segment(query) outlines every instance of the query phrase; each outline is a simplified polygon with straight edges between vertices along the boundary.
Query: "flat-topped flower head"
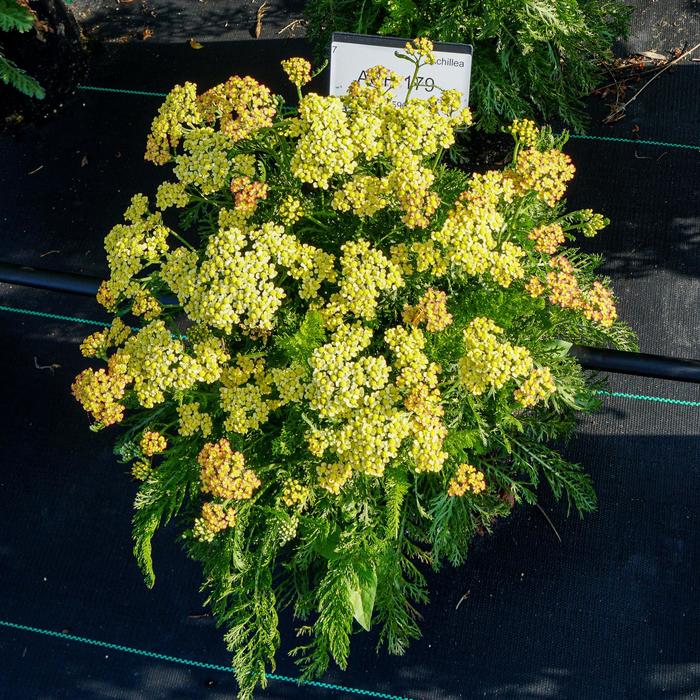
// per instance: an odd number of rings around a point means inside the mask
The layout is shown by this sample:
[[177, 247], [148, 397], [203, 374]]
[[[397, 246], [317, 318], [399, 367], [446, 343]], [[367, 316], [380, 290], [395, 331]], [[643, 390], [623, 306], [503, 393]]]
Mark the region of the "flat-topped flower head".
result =
[[311, 65], [308, 60], [298, 57], [287, 59], [281, 61], [282, 68], [292, 83], [299, 88], [310, 82], [312, 78], [312, 72]]

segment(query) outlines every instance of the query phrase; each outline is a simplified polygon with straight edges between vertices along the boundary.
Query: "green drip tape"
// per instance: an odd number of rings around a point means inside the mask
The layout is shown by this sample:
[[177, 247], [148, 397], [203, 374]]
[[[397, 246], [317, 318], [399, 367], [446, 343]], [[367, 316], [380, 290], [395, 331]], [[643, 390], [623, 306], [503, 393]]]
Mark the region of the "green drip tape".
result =
[[[200, 668], [230, 673], [235, 672], [232, 667], [183, 658], [89, 638], [56, 631], [29, 626], [0, 619], [0, 627], [18, 630], [93, 646], [160, 660], [195, 668]], [[286, 683], [290, 683], [329, 690], [344, 692], [350, 694], [387, 700], [412, 700], [411, 698], [380, 692], [317, 681], [301, 681], [297, 678], [276, 674], [267, 674], [268, 679]]]

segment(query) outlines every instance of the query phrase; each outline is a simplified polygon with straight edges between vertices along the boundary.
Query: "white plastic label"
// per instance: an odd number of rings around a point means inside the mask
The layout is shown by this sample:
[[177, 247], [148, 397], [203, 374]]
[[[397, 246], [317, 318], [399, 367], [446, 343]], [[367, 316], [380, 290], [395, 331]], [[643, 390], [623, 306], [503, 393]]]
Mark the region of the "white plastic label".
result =
[[[365, 78], [367, 69], [377, 65], [382, 65], [403, 77], [401, 84], [393, 92], [395, 104], [400, 105], [404, 103], [414, 68], [411, 63], [396, 56], [395, 51], [403, 51], [408, 40], [396, 38], [333, 32], [330, 55], [330, 83], [329, 94], [337, 96], [346, 94], [351, 83], [356, 80], [362, 82]], [[457, 89], [462, 95], [462, 104], [465, 108], [468, 104], [472, 56], [472, 46], [466, 44], [444, 43], [436, 42], [434, 46], [436, 64], [423, 66], [410, 97], [424, 98], [439, 96], [443, 89]]]

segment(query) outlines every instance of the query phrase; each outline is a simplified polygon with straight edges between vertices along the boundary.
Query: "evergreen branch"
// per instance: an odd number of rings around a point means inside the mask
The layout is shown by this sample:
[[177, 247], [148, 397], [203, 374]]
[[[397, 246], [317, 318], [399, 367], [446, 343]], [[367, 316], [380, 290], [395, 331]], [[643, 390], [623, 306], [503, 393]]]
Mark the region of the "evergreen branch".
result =
[[14, 87], [25, 95], [38, 99], [43, 99], [45, 96], [45, 91], [37, 81], [20, 68], [12, 61], [6, 58], [0, 52], [0, 80]]
[[0, 31], [8, 32], [14, 30], [24, 33], [30, 30], [33, 26], [35, 18], [34, 14], [31, 10], [15, 0], [0, 0]]

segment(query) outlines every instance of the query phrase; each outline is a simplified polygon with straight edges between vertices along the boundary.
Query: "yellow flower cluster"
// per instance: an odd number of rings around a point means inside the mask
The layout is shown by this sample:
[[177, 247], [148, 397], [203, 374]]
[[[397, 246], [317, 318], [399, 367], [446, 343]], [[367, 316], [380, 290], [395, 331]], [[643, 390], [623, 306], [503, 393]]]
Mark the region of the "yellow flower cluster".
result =
[[[371, 343], [372, 331], [360, 324], [341, 324], [332, 335], [329, 342], [316, 349], [309, 361], [312, 371], [311, 379], [306, 390], [306, 396], [312, 409], [318, 411], [322, 418], [336, 419], [345, 417], [362, 403], [368, 388], [381, 389], [388, 380], [388, 367], [380, 365], [383, 358], [378, 358], [374, 365], [368, 364], [368, 360], [352, 361]], [[368, 376], [368, 368], [374, 376]]]
[[565, 255], [559, 255], [550, 261], [552, 269], [546, 276], [549, 302], [566, 309], [579, 310], [590, 320], [604, 327], [611, 327], [617, 318], [617, 311], [615, 306], [613, 293], [600, 282], [596, 280], [588, 292], [584, 292], [579, 285], [573, 265]]
[[430, 362], [423, 352], [425, 345], [425, 336], [416, 326], [409, 329], [399, 326], [386, 330], [384, 337], [387, 344], [395, 356], [395, 366], [399, 373], [396, 383], [397, 387], [405, 393], [404, 405], [410, 413], [409, 434], [413, 439], [410, 450], [417, 472], [439, 472], [448, 456], [443, 450], [443, 444], [448, 432], [442, 419], [444, 415], [438, 384], [439, 365]]
[[546, 278], [549, 302], [566, 309], [579, 310], [583, 308], [584, 304], [583, 294], [575, 275], [573, 266], [565, 255], [560, 255], [551, 260], [551, 265], [554, 269], [546, 274]]
[[551, 149], [544, 152], [531, 148], [519, 151], [512, 176], [518, 195], [524, 195], [531, 191], [535, 192], [540, 199], [552, 207], [562, 198], [566, 190], [566, 185], [574, 177], [575, 169], [568, 155], [556, 149]]
[[551, 371], [548, 367], [533, 369], [526, 379], [514, 393], [514, 398], [524, 407], [530, 407], [546, 399], [555, 392], [556, 386]]
[[199, 402], [193, 402], [179, 406], [177, 410], [179, 421], [179, 426], [178, 431], [181, 436], [190, 436], [200, 431], [205, 438], [212, 433], [212, 420], [210, 415], [201, 411]]
[[525, 347], [513, 345], [499, 340], [497, 336], [503, 333], [503, 329], [499, 327], [490, 319], [483, 317], [475, 317], [465, 330], [464, 335], [465, 353], [459, 361], [459, 374], [461, 382], [470, 393], [479, 396], [489, 389], [498, 390], [511, 380], [528, 374], [533, 368], [533, 361], [529, 352]]
[[[506, 240], [499, 246], [497, 239], [505, 224], [503, 215], [499, 210], [500, 204], [511, 202], [515, 193], [512, 181], [500, 171], [489, 171], [483, 174], [475, 174], [470, 183], [470, 188], [461, 195], [440, 229], [431, 234], [432, 239], [442, 247], [444, 257], [466, 274], [475, 276], [489, 273], [498, 284], [507, 288], [515, 279], [520, 279], [525, 275], [520, 259], [526, 254], [518, 245]], [[448, 269], [445, 263], [442, 269]]]
[[72, 393], [82, 406], [85, 411], [91, 414], [96, 421], [104, 426], [108, 426], [121, 421], [124, 416], [124, 405], [120, 402], [130, 381], [127, 371], [127, 359], [121, 350], [110, 357], [107, 369], [100, 369], [96, 371], [89, 369], [82, 371], [76, 378], [72, 385]]
[[316, 349], [311, 357], [312, 375], [305, 394], [310, 405], [322, 418], [334, 421], [333, 427], [322, 430], [311, 430], [307, 435], [309, 451], [321, 458], [329, 448], [338, 456], [338, 463], [325, 463], [318, 469], [320, 484], [335, 493], [355, 471], [371, 476], [381, 476], [387, 464], [397, 456], [402, 440], [408, 435], [409, 425], [408, 416], [399, 409], [399, 393], [389, 382], [389, 368], [383, 356], [356, 357], [371, 343], [372, 331], [360, 325], [340, 325], [329, 342]]
[[138, 460], [132, 465], [131, 474], [133, 478], [139, 481], [144, 481], [148, 478], [152, 471], [152, 468], [150, 462], [146, 460]]
[[550, 254], [554, 254], [557, 250], [559, 246], [565, 242], [565, 235], [563, 229], [559, 224], [553, 223], [536, 227], [529, 232], [528, 238], [535, 242], [535, 250], [541, 253]]
[[275, 99], [267, 87], [259, 83], [251, 77], [232, 76], [226, 83], [215, 86], [200, 96], [198, 102], [203, 119], [208, 123], [218, 121], [220, 131], [235, 142], [246, 138], [258, 130], [271, 126], [276, 112]]
[[152, 124], [151, 131], [147, 140], [145, 159], [160, 165], [167, 163], [171, 160], [171, 152], [179, 143], [187, 127], [193, 127], [200, 124], [202, 119], [197, 102], [196, 85], [187, 81], [183, 86], [176, 85], [168, 94]]
[[432, 65], [435, 63], [435, 57], [433, 53], [433, 43], [427, 38], [423, 37], [419, 37], [412, 40], [412, 42], [407, 42], [404, 49], [408, 55], [423, 59], [425, 63]]
[[302, 201], [297, 197], [288, 194], [279, 205], [278, 212], [280, 219], [286, 226], [291, 226], [303, 218], [304, 214], [304, 209]]
[[433, 289], [431, 286], [424, 294], [417, 305], [413, 306], [405, 305], [402, 315], [405, 324], [417, 326], [425, 322], [426, 329], [430, 332], [438, 332], [443, 330], [453, 322], [453, 318], [447, 308], [447, 296], [444, 291]]
[[257, 173], [257, 162], [255, 156], [250, 154], [238, 154], [231, 160], [231, 172], [236, 175], [247, 177], [251, 179], [255, 178]]
[[273, 384], [271, 375], [266, 372], [265, 362], [262, 358], [254, 359], [245, 355], [238, 355], [236, 366], [226, 369], [221, 377], [220, 404], [227, 416], [223, 427], [229, 431], [244, 434], [251, 430], [255, 430], [268, 421], [270, 412], [282, 404], [267, 398], [272, 394]]
[[387, 183], [396, 198], [403, 213], [401, 219], [409, 229], [426, 228], [430, 225], [431, 217], [439, 207], [440, 201], [439, 195], [430, 189], [435, 179], [435, 175], [431, 169], [420, 165], [420, 157], [414, 154], [407, 154], [399, 166], [392, 171], [387, 178]]
[[252, 470], [246, 468], [243, 454], [232, 449], [229, 442], [226, 438], [222, 438], [216, 443], [205, 443], [196, 460], [200, 467], [201, 491], [225, 499], [246, 500], [251, 498], [254, 492], [260, 485], [260, 481]]
[[253, 180], [248, 176], [242, 175], [233, 179], [230, 184], [230, 190], [234, 197], [234, 202], [236, 209], [236, 213], [244, 220], [248, 218], [256, 211], [259, 201], [263, 200], [267, 197], [268, 189], [267, 184], [259, 181]]
[[105, 237], [105, 248], [110, 271], [110, 278], [98, 294], [98, 301], [112, 307], [120, 295], [131, 296], [141, 288], [135, 279], [145, 266], [159, 262], [168, 250], [167, 238], [170, 230], [162, 223], [162, 213], [148, 214], [148, 199], [142, 195], [135, 195], [125, 213], [126, 223], [115, 226]]
[[293, 235], [285, 234], [282, 227], [267, 223], [258, 230], [249, 232], [255, 248], [270, 255], [275, 262], [286, 269], [289, 276], [300, 283], [299, 296], [306, 300], [314, 299], [318, 293], [321, 285], [324, 281], [335, 282], [337, 275], [335, 268], [335, 257], [319, 248], [301, 242]]
[[441, 277], [447, 274], [450, 266], [450, 259], [432, 239], [425, 241], [416, 241], [411, 244], [411, 252], [415, 257], [415, 267], [418, 272], [424, 272], [428, 271], [435, 277]]
[[221, 504], [213, 502], [205, 502], [202, 508], [201, 517], [195, 519], [193, 530], [193, 534], [196, 539], [205, 542], [211, 542], [218, 533], [228, 528], [234, 527], [236, 522], [237, 516], [235, 508], [225, 506]]
[[165, 452], [167, 448], [167, 439], [159, 432], [146, 430], [143, 434], [140, 442], [140, 446], [143, 454], [148, 457]]
[[360, 217], [372, 216], [389, 204], [387, 182], [380, 178], [369, 175], [359, 175], [352, 178], [334, 193], [332, 204], [334, 209], [345, 212], [350, 211]]
[[348, 118], [341, 99], [336, 97], [326, 97], [311, 93], [302, 99], [299, 106], [299, 126], [301, 132], [291, 164], [292, 173], [301, 181], [323, 189], [328, 189], [330, 180], [334, 175], [351, 174], [357, 166], [355, 158], [357, 153], [348, 124]]
[[159, 210], [163, 211], [172, 207], [181, 208], [187, 205], [190, 201], [190, 197], [187, 192], [185, 183], [180, 182], [176, 183], [168, 182], [164, 182], [158, 187], [156, 197], [156, 205]]
[[159, 302], [151, 293], [144, 289], [140, 289], [133, 294], [132, 314], [143, 317], [147, 320], [152, 320], [156, 318], [160, 315], [162, 308]]
[[251, 239], [239, 228], [221, 229], [209, 238], [204, 253], [204, 259], [197, 270], [197, 254], [179, 253], [180, 248], [167, 258], [161, 269], [162, 277], [175, 293], [190, 319], [230, 333], [235, 324], [250, 332], [268, 333], [274, 328], [274, 316], [284, 297], [284, 292], [272, 282], [278, 273], [267, 249], [246, 249]]
[[232, 139], [220, 131], [216, 131], [211, 127], [200, 127], [186, 132], [183, 141], [184, 154], [175, 156], [174, 174], [183, 185], [192, 186], [205, 195], [213, 193], [223, 188], [227, 183], [230, 165], [227, 154], [232, 145]]
[[590, 209], [587, 209], [578, 211], [580, 218], [583, 235], [586, 237], [593, 237], [601, 230], [607, 226], [609, 222], [605, 217], [598, 213], [594, 212]]
[[307, 501], [309, 496], [309, 489], [296, 479], [290, 478], [285, 481], [282, 493], [282, 500], [287, 507], [291, 508], [299, 506], [303, 508]]
[[448, 495], [452, 497], [460, 497], [468, 492], [477, 495], [486, 489], [485, 477], [483, 472], [476, 470], [476, 468], [466, 463], [461, 463], [455, 475], [450, 481], [448, 487]]
[[318, 485], [330, 493], [335, 495], [339, 494], [342, 488], [348, 481], [352, 475], [352, 469], [347, 465], [340, 463], [332, 463], [322, 462], [317, 467]]
[[98, 289], [96, 296], [97, 302], [109, 311], [115, 311], [117, 303], [117, 298], [108, 281], [102, 281]]
[[282, 68], [291, 82], [299, 88], [311, 81], [312, 77], [311, 64], [304, 58], [296, 57], [280, 61]]
[[397, 266], [404, 277], [409, 276], [413, 274], [414, 268], [411, 258], [411, 248], [405, 243], [400, 243], [392, 246], [391, 245], [389, 258], [393, 264]]
[[191, 355], [186, 352], [183, 341], [172, 336], [162, 320], [155, 320], [145, 327], [137, 334], [129, 338], [124, 347], [128, 363], [128, 373], [138, 401], [144, 408], [150, 408], [163, 401], [167, 392], [188, 389], [198, 382], [211, 383], [219, 378], [222, 367], [229, 357], [222, 340], [212, 337], [193, 344]]
[[542, 295], [545, 291], [545, 287], [539, 278], [532, 276], [525, 285], [524, 288], [525, 290], [531, 297], [536, 298]]
[[615, 306], [613, 293], [601, 283], [599, 281], [595, 281], [592, 288], [589, 293], [583, 311], [584, 315], [590, 320], [604, 327], [608, 327], [612, 326], [617, 318], [617, 311]]
[[303, 399], [305, 391], [305, 380], [308, 374], [306, 368], [297, 362], [285, 368], [272, 368], [270, 371], [273, 383], [277, 389], [280, 398], [278, 404], [283, 405], [291, 403], [298, 403]]
[[131, 333], [131, 328], [124, 324], [120, 317], [116, 317], [109, 328], [94, 333], [84, 339], [80, 346], [81, 354], [85, 357], [101, 357], [106, 359], [106, 351], [112, 347], [118, 347], [124, 343]]
[[524, 147], [534, 147], [538, 142], [540, 133], [536, 124], [533, 120], [525, 118], [526, 119], [516, 119], [507, 127], [507, 131]]
[[361, 239], [356, 241], [348, 241], [341, 246], [342, 256], [340, 261], [341, 271], [339, 290], [331, 296], [328, 305], [322, 311], [329, 325], [337, 325], [345, 314], [352, 314], [359, 319], [374, 320], [381, 293], [395, 291], [404, 285], [400, 269], [377, 248], [373, 247], [368, 240]]

